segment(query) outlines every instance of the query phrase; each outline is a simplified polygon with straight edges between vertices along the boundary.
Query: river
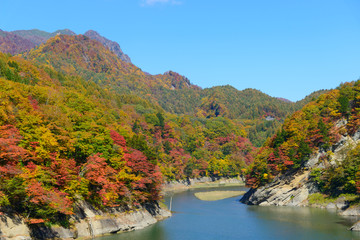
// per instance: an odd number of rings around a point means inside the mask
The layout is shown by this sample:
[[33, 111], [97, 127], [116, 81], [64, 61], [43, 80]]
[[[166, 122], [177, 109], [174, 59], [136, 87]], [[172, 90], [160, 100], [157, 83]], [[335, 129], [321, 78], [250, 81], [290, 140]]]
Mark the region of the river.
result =
[[[209, 202], [198, 200], [194, 195], [195, 192], [204, 191], [210, 191], [214, 189], [195, 189], [180, 193], [174, 194], [172, 202], [172, 210], [174, 213], [172, 217], [144, 229], [131, 232], [118, 234], [99, 238], [96, 240], [221, 240], [244, 239], [295, 240], [299, 239], [306, 240], [312, 239], [317, 240], [342, 239], [360, 239], [360, 233], [348, 231], [354, 220], [346, 219], [334, 213], [323, 209], [292, 207], [269, 207], [249, 206], [239, 203], [240, 197], [235, 197], [222, 200]], [[245, 190], [247, 189], [236, 187], [217, 189], [215, 190]], [[169, 198], [165, 198], [165, 203], [169, 206]]]

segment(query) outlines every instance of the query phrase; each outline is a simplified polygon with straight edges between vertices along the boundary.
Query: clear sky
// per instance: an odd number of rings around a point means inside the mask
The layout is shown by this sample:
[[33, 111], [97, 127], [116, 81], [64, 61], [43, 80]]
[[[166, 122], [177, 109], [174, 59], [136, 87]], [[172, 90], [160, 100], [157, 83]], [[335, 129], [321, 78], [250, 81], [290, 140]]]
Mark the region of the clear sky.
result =
[[360, 0], [179, 0], [63, 0], [59, 1], [43, 0], [0, 0], [0, 29], [7, 31], [36, 28], [50, 32], [60, 29], [68, 28], [79, 34], [92, 29], [104, 36], [119, 43], [124, 52], [128, 54], [135, 65], [152, 74], [162, 73], [168, 70], [172, 70], [188, 77], [192, 83], [204, 87], [229, 84], [240, 90], [247, 88], [256, 88], [272, 96], [285, 98], [296, 101], [316, 90], [336, 87], [342, 82], [357, 80], [360, 76]]

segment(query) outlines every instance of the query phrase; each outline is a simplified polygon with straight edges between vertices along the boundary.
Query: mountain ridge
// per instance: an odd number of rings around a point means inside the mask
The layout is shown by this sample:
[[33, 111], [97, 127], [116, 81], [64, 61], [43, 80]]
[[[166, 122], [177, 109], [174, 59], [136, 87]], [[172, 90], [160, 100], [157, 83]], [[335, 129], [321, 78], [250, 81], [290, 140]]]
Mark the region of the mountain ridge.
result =
[[14, 55], [15, 54], [26, 51], [35, 47], [36, 46], [34, 43], [27, 39], [25, 39], [17, 35], [10, 32], [7, 32], [0, 30], [0, 52], [9, 53]]
[[119, 44], [104, 37], [100, 35], [100, 34], [93, 30], [89, 30], [85, 32], [84, 35], [90, 38], [98, 41], [104, 45], [104, 46], [108, 47], [110, 51], [114, 52], [120, 59], [128, 63], [131, 63], [130, 57], [128, 55], [124, 54], [122, 50], [121, 49]]
[[[346, 83], [338, 88], [321, 95], [322, 91], [315, 92], [297, 103], [287, 102], [270, 96], [255, 89], [238, 90], [230, 85], [202, 89], [192, 84], [188, 78], [172, 71], [156, 75], [148, 75], [132, 63], [123, 61], [105, 45], [84, 35], [73, 35], [66, 30], [69, 34], [56, 34], [41, 45], [15, 56], [0, 53], [0, 140], [5, 144], [0, 144], [0, 212], [21, 214], [30, 224], [42, 224], [46, 222], [68, 226], [77, 203], [84, 200], [99, 208], [112, 207], [136, 208], [159, 200], [161, 184], [164, 180], [175, 181], [206, 176], [214, 178], [247, 176], [247, 183], [254, 188], [260, 187], [270, 182], [280, 174], [305, 169], [306, 161], [312, 150], [325, 154], [317, 159], [324, 165], [331, 163], [333, 147], [340, 143], [343, 136], [356, 134], [360, 121], [360, 82]], [[357, 147], [344, 162], [337, 175], [332, 172], [332, 168], [317, 169], [308, 176], [328, 195], [346, 189], [336, 184], [340, 178], [350, 193], [356, 192], [360, 181], [351, 161], [360, 161], [360, 151]], [[351, 179], [341, 178], [342, 174]], [[8, 35], [0, 31], [1, 36]]]
[[[27, 40], [33, 44], [19, 44], [19, 43], [12, 45], [12, 52], [5, 50], [10, 47], [4, 47], [11, 44], [0, 38], [0, 46], [3, 45], [5, 46], [1, 48], [2, 52], [8, 52], [12, 54], [17, 54], [26, 51], [28, 51], [36, 46], [44, 43], [51, 38], [59, 34], [60, 34], [73, 36], [77, 34], [69, 29], [65, 29], [57, 30], [51, 33], [37, 29], [33, 29], [29, 30], [17, 30], [9, 32], [2, 31], [2, 36], [5, 33], [9, 34], [13, 40], [15, 35], [19, 39], [26, 42]], [[102, 36], [94, 30], [88, 30], [82, 35], [84, 35], [98, 41], [108, 48], [113, 52], [121, 59], [126, 62], [131, 63], [130, 57], [128, 55], [124, 54], [119, 44], [106, 38]], [[20, 49], [14, 49], [17, 45]]]
[[[77, 38], [71, 30], [66, 29], [56, 31], [51, 35], [64, 40], [55, 42], [51, 38], [47, 39], [53, 44], [58, 45], [55, 50], [47, 42], [43, 43], [46, 47], [39, 46], [22, 55], [29, 59], [34, 52], [38, 52], [38, 56], [31, 57], [40, 64], [44, 64], [46, 58], [59, 71], [72, 72], [72, 74], [80, 74], [88, 80], [99, 82], [125, 94], [132, 93], [159, 105], [166, 111], [176, 114], [190, 114], [198, 116], [213, 117], [225, 116], [234, 119], [238, 119], [245, 125], [251, 141], [257, 146], [261, 146], [264, 141], [275, 133], [275, 129], [279, 127], [286, 115], [299, 109], [313, 98], [306, 97], [294, 103], [270, 96], [257, 90], [241, 90], [228, 86], [218, 86], [203, 89], [191, 83], [188, 78], [172, 71], [165, 72], [164, 74], [150, 75], [131, 63], [118, 44], [101, 36], [91, 29], [81, 36], [91, 37], [117, 56], [123, 56], [120, 62], [98, 45], [84, 39], [76, 41], [77, 46], [83, 49], [82, 52], [77, 51], [77, 56], [67, 50], [68, 46], [62, 45], [61, 41], [67, 41], [69, 46], [75, 43], [70, 37]], [[40, 30], [16, 31], [23, 35], [35, 33], [41, 37], [49, 37], [51, 34]], [[96, 52], [102, 52], [102, 66], [99, 66], [95, 56]], [[93, 57], [88, 59], [89, 49], [83, 48], [88, 44], [87, 48], [93, 48]], [[56, 50], [58, 58], [57, 60], [50, 51]], [[271, 117], [272, 122], [266, 120], [267, 116]], [[79, 56], [87, 58], [80, 61]], [[80, 43], [85, 40], [89, 43]], [[44, 51], [40, 54], [39, 49]], [[63, 50], [67, 53], [64, 56]]]
[[[246, 127], [251, 141], [259, 147], [268, 137], [272, 136], [288, 114], [297, 110], [311, 99], [305, 99], [295, 103], [283, 101], [254, 89], [245, 89], [240, 91], [230, 85], [202, 89], [191, 83], [189, 79], [177, 73], [170, 71], [156, 75], [148, 75], [135, 65], [116, 59], [111, 53], [110, 49], [103, 44], [97, 44], [83, 35], [77, 35], [71, 36], [61, 35], [54, 38], [39, 47], [23, 54], [24, 57], [40, 64], [45, 64], [49, 61], [51, 66], [60, 71], [83, 76], [86, 80], [90, 80], [112, 89], [121, 93], [131, 93], [160, 105], [165, 110], [174, 114], [189, 114], [208, 118], [217, 117], [227, 117], [241, 121]], [[273, 117], [275, 121], [266, 121], [267, 116]]]
[[[36, 45], [46, 42], [49, 38], [53, 37], [58, 34], [61, 34], [73, 36], [77, 34], [69, 29], [57, 30], [51, 33], [37, 29], [32, 29], [30, 30], [18, 30], [7, 32], [0, 30], [0, 35], [5, 33], [9, 33], [14, 34], [19, 37], [29, 41]], [[82, 34], [100, 42], [107, 47], [118, 56], [122, 60], [126, 62], [131, 63], [130, 57], [128, 55], [124, 54], [119, 45], [119, 44], [102, 36], [97, 32], [93, 30], [89, 30]], [[289, 100], [281, 97], [280, 97], [275, 97], [286, 102], [293, 102]], [[25, 50], [29, 50], [34, 47], [25, 47]], [[15, 54], [21, 53], [18, 50]], [[164, 73], [165, 74], [168, 72], [173, 72], [170, 70]], [[145, 72], [143, 72], [147, 75], [152, 75]], [[2, 50], [6, 53], [8, 51]], [[156, 75], [161, 75], [160, 73]], [[300, 100], [295, 102], [302, 101]], [[264, 93], [267, 95], [269, 94]], [[1, 44], [1, 39], [0, 42]], [[241, 91], [243, 90], [238, 90]]]

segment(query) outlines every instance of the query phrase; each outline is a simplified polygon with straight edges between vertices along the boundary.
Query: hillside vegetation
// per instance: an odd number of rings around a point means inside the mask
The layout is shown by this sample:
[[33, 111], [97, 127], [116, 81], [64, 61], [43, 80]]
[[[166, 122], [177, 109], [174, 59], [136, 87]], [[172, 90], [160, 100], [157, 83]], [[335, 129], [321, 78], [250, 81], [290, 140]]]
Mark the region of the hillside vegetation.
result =
[[[163, 74], [153, 75], [148, 74], [132, 64], [121, 60], [105, 46], [94, 40], [82, 35], [73, 36], [67, 35], [58, 35], [50, 40], [45, 44], [24, 54], [22, 56], [39, 64], [48, 66], [60, 72], [73, 75], [81, 75], [85, 80], [95, 82], [100, 86], [119, 93], [136, 95], [162, 107], [167, 112], [179, 115], [184, 114], [193, 116], [210, 118], [223, 117], [235, 120], [243, 125], [251, 142], [257, 146], [261, 146], [266, 139], [274, 134], [287, 115], [299, 109], [305, 104], [311, 100], [312, 96], [316, 96], [320, 93], [315, 93], [301, 101], [294, 103], [271, 97], [255, 89], [248, 89], [240, 91], [230, 86], [222, 86], [204, 89], [192, 84], [187, 78], [177, 73], [170, 71]], [[266, 120], [266, 117], [271, 117], [271, 121]]]
[[[179, 180], [204, 176], [217, 177], [233, 177], [241, 175], [254, 159], [258, 151], [251, 142], [258, 146], [276, 131], [287, 115], [309, 102], [311, 96], [300, 102], [294, 103], [271, 97], [254, 89], [239, 91], [230, 86], [224, 86], [202, 89], [192, 84], [186, 77], [171, 71], [157, 75], [149, 75], [128, 61], [124, 61], [105, 44], [83, 35], [70, 34], [56, 34], [45, 43], [16, 56], [0, 53], [0, 174], [0, 211], [19, 213], [26, 217], [30, 223], [49, 221], [54, 223], [67, 224], [75, 203], [82, 199], [101, 209], [108, 206], [134, 206], [158, 200], [162, 181]], [[301, 148], [295, 153], [287, 152], [289, 159], [275, 170], [279, 172], [302, 164], [289, 157], [304, 156], [309, 153]], [[35, 35], [28, 31], [23, 33], [23, 37], [34, 41], [44, 33], [35, 31]], [[262, 182], [254, 170], [258, 165], [253, 165], [250, 182]], [[277, 173], [265, 164], [267, 180]], [[260, 151], [260, 157], [273, 146], [273, 139], [268, 141], [269, 147]], [[325, 117], [322, 124], [330, 124]], [[291, 139], [284, 132], [286, 140]], [[328, 145], [333, 140], [329, 136]], [[315, 98], [320, 92], [312, 94]], [[266, 178], [265, 171], [261, 176]]]
[[254, 154], [254, 147], [245, 137], [245, 132], [242, 126], [226, 118], [202, 118], [172, 115], [165, 112], [157, 105], [133, 95], [120, 94], [74, 74], [69, 75], [58, 72], [48, 65], [36, 65], [21, 58], [0, 53], [0, 140], [1, 145], [0, 166], [1, 177], [0, 190], [0, 203], [2, 211], [13, 211], [27, 216], [30, 222], [53, 221], [66, 221], [71, 214], [74, 202], [83, 199], [99, 207], [122, 205], [134, 205], [159, 199], [160, 186], [164, 179], [182, 179], [186, 177], [211, 176], [237, 176], [241, 170], [252, 161]]
[[339, 141], [347, 136], [352, 136], [359, 134], [360, 118], [360, 79], [359, 81], [343, 84], [336, 89], [322, 95], [315, 101], [308, 104], [299, 111], [295, 112], [291, 117], [287, 118], [279, 131], [270, 139], [266, 143], [259, 151], [259, 153], [248, 172], [247, 179], [247, 184], [251, 187], [256, 188], [270, 182], [277, 176], [286, 173], [295, 173], [306, 169], [305, 165], [311, 154], [317, 152], [321, 154], [320, 159], [322, 168], [317, 168], [311, 169], [311, 177], [310, 181], [314, 182], [320, 191], [328, 196], [334, 197], [344, 194], [355, 194], [360, 192], [360, 171], [359, 166], [360, 148], [357, 144], [349, 146], [342, 158], [333, 158], [333, 148], [338, 147]]
[[[255, 89], [248, 89], [239, 91], [230, 86], [222, 86], [210, 88], [204, 90], [190, 83], [189, 79], [177, 73], [170, 71], [163, 74], [151, 75], [132, 65], [129, 57], [121, 51], [119, 44], [103, 37], [93, 30], [86, 31], [83, 37], [77, 36], [73, 38], [76, 34], [69, 29], [59, 30], [52, 33], [34, 29], [32, 30], [21, 30], [9, 32], [2, 31], [0, 35], [6, 37], [0, 39], [0, 51], [15, 54], [28, 51], [54, 37], [61, 34], [57, 41], [50, 40], [45, 48], [41, 47], [36, 51], [32, 50], [30, 54], [25, 53], [24, 56], [42, 64], [49, 64], [58, 71], [65, 73], [79, 74], [86, 80], [94, 81], [98, 84], [114, 89], [118, 92], [126, 94], [134, 94], [161, 106], [165, 111], [175, 114], [184, 114], [209, 118], [221, 116], [236, 120], [245, 126], [248, 138], [257, 147], [261, 146], [267, 138], [272, 136], [281, 125], [286, 116], [298, 110], [312, 99], [325, 91], [315, 92], [304, 99], [295, 103], [279, 98], [271, 97]], [[111, 56], [110, 52], [120, 58], [121, 64]], [[105, 47], [99, 49], [99, 43]], [[98, 60], [97, 52], [102, 56]], [[90, 40], [96, 40], [96, 44]], [[60, 56], [55, 57], [54, 53]]]

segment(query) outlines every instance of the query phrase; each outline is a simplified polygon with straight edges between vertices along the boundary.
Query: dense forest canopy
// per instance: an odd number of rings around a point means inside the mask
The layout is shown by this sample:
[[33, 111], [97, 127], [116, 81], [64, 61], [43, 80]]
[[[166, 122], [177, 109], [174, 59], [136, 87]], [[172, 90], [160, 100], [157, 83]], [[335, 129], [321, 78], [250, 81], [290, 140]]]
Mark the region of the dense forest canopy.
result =
[[[258, 186], [271, 179], [278, 173], [301, 167], [304, 159], [316, 148], [329, 146], [336, 141], [337, 130], [330, 126], [334, 119], [346, 117], [355, 124], [351, 110], [356, 109], [355, 91], [342, 90], [347, 85], [321, 96], [316, 102], [308, 103], [326, 91], [316, 92], [301, 101], [294, 103], [269, 96], [255, 89], [238, 90], [228, 85], [204, 89], [192, 84], [186, 77], [171, 71], [157, 75], [147, 74], [129, 61], [124, 61], [107, 45], [109, 41], [100, 42], [89, 37], [65, 31], [50, 36], [40, 31], [20, 32], [15, 36], [33, 42], [36, 46], [15, 56], [7, 53], [0, 53], [0, 174], [0, 210], [19, 213], [28, 218], [30, 223], [46, 221], [66, 223], [73, 210], [75, 201], [85, 200], [99, 208], [110, 206], [133, 206], [160, 199], [160, 185], [165, 181], [179, 180], [204, 176], [217, 177], [236, 177], [248, 172], [247, 182], [253, 186]], [[0, 33], [4, 40], [1, 48], [12, 53], [16, 45], [8, 45], [12, 35]], [[285, 118], [306, 104], [310, 112], [305, 117], [297, 111], [293, 117]], [[302, 120], [311, 121], [303, 130]], [[317, 105], [326, 104], [330, 109], [324, 110]], [[329, 98], [335, 93], [336, 104]], [[328, 112], [332, 114], [333, 118], [325, 116]], [[258, 149], [266, 140], [265, 147]], [[319, 112], [324, 117], [316, 117]]]
[[160, 106], [136, 95], [120, 93], [91, 81], [85, 80], [80, 75], [57, 72], [51, 65], [34, 64], [20, 57], [0, 53], [0, 137], [1, 141], [0, 171], [2, 180], [0, 184], [0, 199], [1, 209], [20, 213], [29, 218], [31, 222], [66, 220], [72, 213], [73, 202], [84, 199], [98, 207], [124, 205], [134, 205], [159, 199], [160, 186], [164, 180], [179, 180], [188, 177], [211, 176], [236, 176], [253, 160], [255, 149], [248, 140], [243, 126], [225, 117], [209, 118], [184, 115], [176, 115], [165, 112]]
[[[157, 75], [150, 75], [144, 72], [139, 68], [128, 62], [124, 62], [106, 47], [100, 43], [85, 36], [57, 35], [35, 49], [23, 54], [23, 57], [41, 65], [49, 65], [57, 71], [66, 74], [82, 76], [85, 80], [94, 82], [103, 87], [119, 93], [135, 95], [147, 100], [154, 104], [159, 105], [167, 112], [179, 115], [184, 114], [193, 116], [210, 118], [215, 117], [224, 117], [235, 120], [243, 125], [251, 142], [256, 146], [261, 146], [267, 138], [272, 136], [284, 120], [286, 116], [302, 107], [314, 97], [320, 95], [323, 91], [316, 92], [301, 101], [294, 103], [269, 96], [255, 89], [247, 89], [240, 91], [228, 85], [204, 89], [192, 84], [186, 77], [171, 71]], [[272, 123], [265, 119], [269, 116], [273, 118]]]

